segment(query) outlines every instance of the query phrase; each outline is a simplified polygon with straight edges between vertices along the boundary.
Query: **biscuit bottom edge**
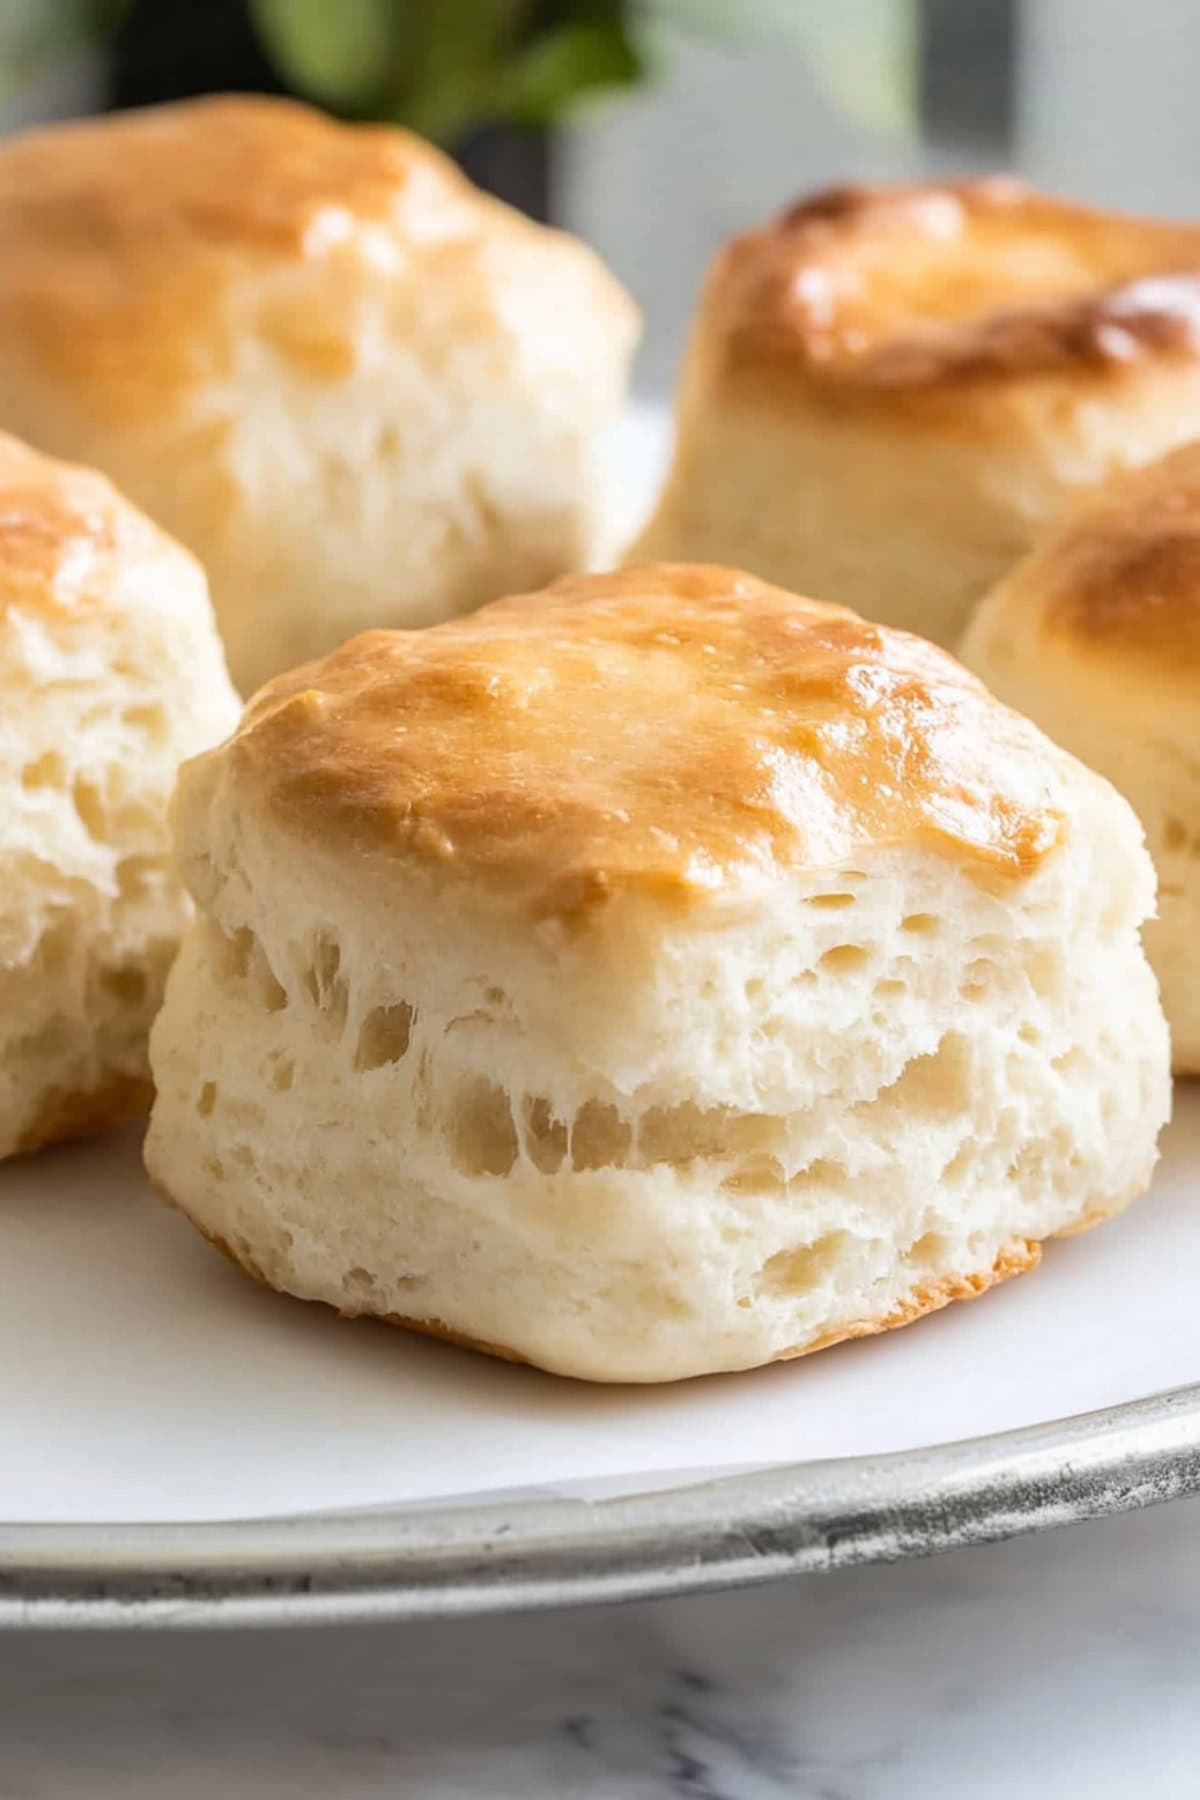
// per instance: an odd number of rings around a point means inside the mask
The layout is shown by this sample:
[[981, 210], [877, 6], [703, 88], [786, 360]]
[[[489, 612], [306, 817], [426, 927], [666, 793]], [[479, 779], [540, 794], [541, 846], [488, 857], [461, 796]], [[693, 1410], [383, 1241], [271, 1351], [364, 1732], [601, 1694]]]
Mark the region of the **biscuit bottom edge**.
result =
[[[802, 1358], [847, 1342], [900, 1329], [955, 1302], [975, 1299], [1008, 1280], [1035, 1269], [1043, 1258], [1043, 1240], [1017, 1238], [1001, 1249], [989, 1266], [975, 1271], [955, 1273], [916, 1285], [884, 1314], [850, 1321], [805, 1343], [787, 1347], [754, 1363], [702, 1368], [675, 1375], [586, 1374], [555, 1367], [509, 1345], [478, 1338], [437, 1318], [347, 1309], [319, 1297], [295, 1294], [271, 1280], [249, 1255], [234, 1248], [225, 1238], [201, 1225], [160, 1181], [151, 1182], [160, 1199], [184, 1216], [202, 1237], [234, 1266], [269, 1291], [325, 1307], [346, 1319], [366, 1319], [393, 1326], [514, 1364], [533, 1368], [559, 1377], [602, 1385], [661, 1385], [718, 1374], [734, 1373]], [[1153, 1167], [1119, 1196], [1085, 1207], [1076, 1221], [1054, 1233], [1052, 1237], [1073, 1237], [1112, 1217], [1146, 1189]]]

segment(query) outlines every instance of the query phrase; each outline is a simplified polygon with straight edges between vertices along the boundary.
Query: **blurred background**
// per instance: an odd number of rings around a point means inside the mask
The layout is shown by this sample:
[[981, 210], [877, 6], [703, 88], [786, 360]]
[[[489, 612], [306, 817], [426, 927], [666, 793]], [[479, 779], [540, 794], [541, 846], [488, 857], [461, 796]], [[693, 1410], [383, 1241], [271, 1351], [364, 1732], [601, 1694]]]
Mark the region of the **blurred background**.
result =
[[534, 214], [568, 226], [593, 242], [640, 299], [648, 325], [637, 381], [643, 394], [669, 388], [698, 283], [709, 256], [723, 238], [815, 184], [1006, 166], [1077, 197], [1183, 215], [1200, 213], [1200, 113], [1194, 93], [1200, 62], [1200, 5], [1188, 0], [813, 0], [0, 0], [0, 131], [44, 120], [224, 89], [296, 93], [348, 118], [396, 120], [452, 150], [476, 180]]

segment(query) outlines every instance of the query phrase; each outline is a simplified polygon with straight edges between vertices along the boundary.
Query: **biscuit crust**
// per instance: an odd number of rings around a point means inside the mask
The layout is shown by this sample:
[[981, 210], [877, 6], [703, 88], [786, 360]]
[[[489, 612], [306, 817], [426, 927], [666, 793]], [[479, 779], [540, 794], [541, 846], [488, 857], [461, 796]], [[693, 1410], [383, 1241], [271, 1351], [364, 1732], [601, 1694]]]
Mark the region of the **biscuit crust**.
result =
[[544, 592], [497, 602], [472, 616], [420, 633], [372, 632], [267, 686], [249, 708], [231, 749], [192, 764], [183, 776], [179, 816], [186, 849], [190, 818], [210, 806], [212, 783], [230, 783], [303, 839], [375, 851], [450, 879], [482, 880], [539, 916], [578, 921], [623, 891], [689, 904], [757, 874], [849, 857], [866, 847], [930, 844], [966, 861], [983, 880], [1027, 879], [1059, 845], [1062, 828], [1046, 746], [947, 656], [917, 639], [883, 631], [843, 609], [797, 598], [733, 570], [686, 565], [661, 565], [560, 581]]
[[141, 572], [163, 580], [162, 564], [187, 565], [200, 577], [193, 559], [122, 498], [106, 478], [95, 471], [41, 455], [15, 437], [0, 432], [0, 622], [12, 611], [61, 623], [100, 616], [110, 607], [115, 587]]
[[1162, 676], [1176, 686], [1200, 673], [1200, 446], [1192, 442], [1140, 469], [1120, 476], [1083, 500], [1063, 524], [1038, 547], [1028, 567], [1007, 588], [1016, 605], [1028, 607], [1031, 626], [1057, 649]]
[[596, 264], [596, 297], [624, 327], [633, 309], [623, 292], [575, 240], [540, 227], [475, 189], [450, 159], [418, 137], [399, 128], [340, 123], [314, 108], [272, 96], [218, 95], [22, 133], [0, 145], [0, 333], [46, 373], [87, 398], [96, 416], [131, 422], [170, 411], [187, 391], [232, 377], [236, 352], [226, 302], [238, 280], [305, 267], [324, 272], [323, 304], [264, 294], [252, 328], [285, 364], [319, 383], [343, 376], [355, 365], [363, 285], [424, 265], [432, 277], [476, 290], [480, 311], [489, 310], [488, 241], [537, 241], [543, 253]]
[[993, 178], [892, 188], [842, 187], [803, 200], [760, 229], [735, 238], [718, 259], [710, 279], [707, 302], [716, 355], [732, 371], [789, 368], [830, 399], [891, 401], [1041, 376], [1117, 374], [1149, 359], [1200, 359], [1200, 228], [1095, 211], [1039, 195], [1015, 179]]
[[[793, 1361], [847, 1342], [902, 1328], [955, 1302], [978, 1298], [1003, 1282], [1035, 1269], [1042, 1259], [1042, 1244], [1032, 1240], [1015, 1242], [1000, 1253], [991, 1267], [917, 1285], [904, 1300], [879, 1318], [858, 1320], [811, 1341], [779, 1351], [773, 1361]], [[367, 1318], [500, 1360], [528, 1367], [543, 1367], [515, 1348], [480, 1339], [436, 1319], [335, 1307], [345, 1320]], [[206, 1241], [240, 1271], [268, 1290], [282, 1293], [248, 1254], [233, 1247], [227, 1240], [192, 1220]], [[187, 1216], [187, 1210], [159, 1183], [154, 1183], [157, 1193], [169, 1206]], [[1090, 1217], [1076, 1228], [1080, 1232], [1109, 1214], [1108, 1205], [1103, 1214]], [[548, 1371], [574, 1376], [572, 1369]]]

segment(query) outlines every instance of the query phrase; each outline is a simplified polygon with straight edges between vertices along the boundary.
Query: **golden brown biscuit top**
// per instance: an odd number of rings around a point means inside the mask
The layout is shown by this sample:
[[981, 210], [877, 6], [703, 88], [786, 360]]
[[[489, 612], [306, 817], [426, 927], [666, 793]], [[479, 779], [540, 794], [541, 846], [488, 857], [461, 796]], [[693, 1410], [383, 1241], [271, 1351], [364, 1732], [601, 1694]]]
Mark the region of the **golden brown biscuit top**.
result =
[[190, 562], [183, 550], [170, 543], [144, 516], [122, 499], [102, 475], [36, 454], [17, 439], [0, 433], [0, 622], [11, 612], [80, 616], [109, 606], [119, 580], [137, 564], [167, 552]]
[[1037, 195], [1014, 179], [996, 177], [945, 185], [835, 189], [798, 204], [764, 227], [733, 240], [720, 255], [710, 278], [708, 304], [722, 358], [733, 369], [785, 362], [822, 387], [865, 397], [1081, 371], [1112, 372], [1157, 356], [1200, 358], [1200, 228], [1095, 211]]
[[738, 572], [704, 566], [657, 565], [571, 579], [423, 632], [372, 631], [262, 689], [230, 744], [189, 766], [183, 788], [204, 806], [211, 782], [223, 778], [294, 833], [345, 851], [391, 855], [512, 894], [537, 915], [577, 920], [617, 893], [634, 891], [684, 903], [798, 866], [836, 867], [861, 849], [926, 844], [963, 863], [981, 879], [1026, 876], [1053, 850], [1062, 831], [1054, 753], [1028, 724], [998, 705], [952, 658], [919, 639], [868, 624], [848, 610], [794, 597]]
[[1200, 443], [1192, 443], [1109, 483], [1079, 507], [1043, 541], [1009, 581], [1014, 603], [1035, 615], [1039, 631], [1052, 639], [1110, 658], [1156, 665], [1168, 674], [1185, 676], [1200, 669]]
[[[68, 383], [97, 393], [107, 409], [129, 414], [161, 406], [192, 384], [229, 375], [228, 333], [257, 332], [314, 376], [342, 374], [351, 360], [362, 282], [413, 283], [427, 259], [451, 258], [440, 279], [479, 289], [479, 309], [487, 316], [487, 244], [533, 239], [583, 257], [582, 248], [479, 193], [444, 155], [411, 134], [390, 127], [340, 124], [311, 108], [278, 98], [230, 96], [197, 100], [29, 132], [0, 144], [0, 337], [8, 361], [24, 357]], [[309, 295], [299, 318], [288, 294], [263, 294], [257, 314], [230, 325], [224, 310], [231, 284], [247, 272], [268, 275], [302, 268], [321, 275], [320, 296]]]
[[442, 232], [445, 204], [468, 199], [474, 191], [446, 156], [405, 131], [389, 127], [344, 125], [303, 104], [269, 97], [229, 95], [136, 110], [20, 134], [0, 146], [0, 212], [8, 261], [14, 252], [54, 254], [102, 269], [105, 260], [162, 259], [224, 246], [303, 256], [317, 254], [365, 224], [403, 222], [405, 230]]

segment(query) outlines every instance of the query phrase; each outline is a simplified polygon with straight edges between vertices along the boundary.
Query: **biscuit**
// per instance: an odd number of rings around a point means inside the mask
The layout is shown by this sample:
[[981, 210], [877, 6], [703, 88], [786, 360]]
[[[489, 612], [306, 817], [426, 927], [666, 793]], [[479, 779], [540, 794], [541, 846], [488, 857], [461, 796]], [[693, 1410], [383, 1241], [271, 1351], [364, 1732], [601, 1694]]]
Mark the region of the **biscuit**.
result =
[[89, 1131], [149, 1108], [147, 1037], [188, 910], [186, 895], [171, 868], [166, 813], [178, 763], [230, 730], [238, 716], [200, 567], [92, 472], [54, 462], [0, 436], [0, 1157]]
[[0, 422], [45, 450], [98, 466], [204, 562], [235, 681], [242, 690], [370, 625], [425, 625], [521, 585], [534, 585], [597, 556], [604, 531], [605, 434], [620, 409], [637, 326], [634, 305], [596, 257], [569, 235], [541, 227], [478, 191], [434, 148], [395, 128], [341, 124], [292, 101], [244, 96], [199, 100], [32, 132], [0, 144]]
[[1200, 782], [1200, 446], [1193, 443], [1108, 484], [1082, 502], [979, 607], [964, 642], [963, 658], [1004, 701], [1029, 715], [1046, 733], [1113, 782], [1139, 813], [1159, 877], [1158, 914], [1145, 925], [1146, 948], [1160, 981], [1178, 1073], [1200, 1073]]
[[726, 569], [665, 565], [565, 581], [422, 633], [371, 632], [265, 688], [228, 744], [186, 765], [177, 804], [178, 855], [198, 908], [151, 1041], [158, 1095], [146, 1147], [152, 1179], [203, 1232], [271, 1286], [593, 1380], [652, 1381], [744, 1368], [899, 1324], [1034, 1264], [1041, 1240], [1106, 1217], [1147, 1183], [1168, 1104], [1167, 1031], [1137, 929], [1153, 901], [1153, 871], [1128, 804], [932, 646]]
[[1200, 229], [1098, 212], [1040, 196], [1014, 180], [991, 179], [886, 189], [844, 188], [815, 196], [724, 248], [710, 273], [691, 340], [678, 403], [676, 454], [662, 502], [629, 559], [691, 557], [732, 564], [954, 647], [975, 604], [1081, 487], [1154, 457], [1200, 431]]

